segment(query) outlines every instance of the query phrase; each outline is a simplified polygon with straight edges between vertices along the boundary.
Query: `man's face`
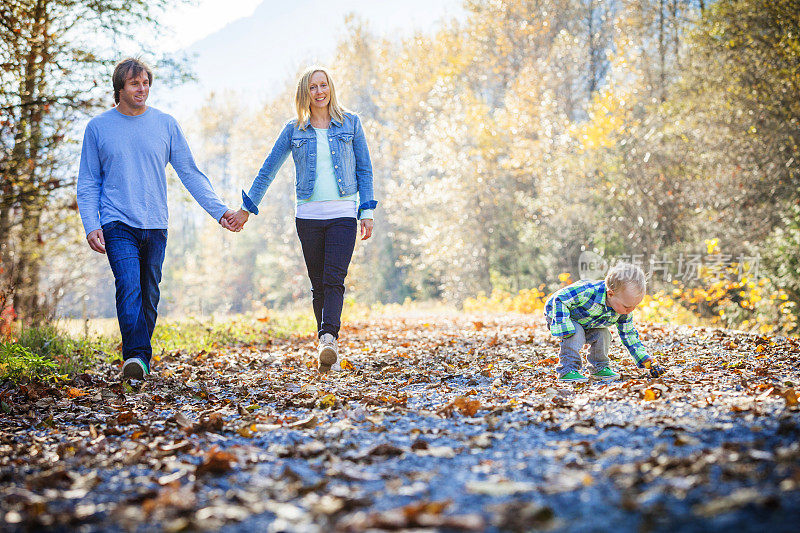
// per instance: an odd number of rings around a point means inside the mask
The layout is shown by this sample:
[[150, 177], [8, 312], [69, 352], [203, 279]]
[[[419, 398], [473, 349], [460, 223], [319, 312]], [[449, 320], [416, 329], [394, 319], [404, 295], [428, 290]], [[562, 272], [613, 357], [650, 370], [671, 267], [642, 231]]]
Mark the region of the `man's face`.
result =
[[141, 109], [145, 107], [145, 103], [149, 93], [150, 84], [147, 73], [143, 71], [137, 77], [128, 77], [119, 95], [120, 99], [120, 103], [132, 109]]

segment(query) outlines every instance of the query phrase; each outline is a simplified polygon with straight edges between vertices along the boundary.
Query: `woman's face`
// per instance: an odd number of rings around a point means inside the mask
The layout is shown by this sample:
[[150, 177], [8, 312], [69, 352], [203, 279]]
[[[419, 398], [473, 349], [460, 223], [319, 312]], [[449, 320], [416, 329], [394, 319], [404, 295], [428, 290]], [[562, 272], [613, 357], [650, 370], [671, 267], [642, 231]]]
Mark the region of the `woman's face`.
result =
[[311, 108], [326, 108], [330, 102], [330, 90], [327, 77], [324, 72], [318, 71], [313, 73], [309, 81], [309, 88], [311, 99]]

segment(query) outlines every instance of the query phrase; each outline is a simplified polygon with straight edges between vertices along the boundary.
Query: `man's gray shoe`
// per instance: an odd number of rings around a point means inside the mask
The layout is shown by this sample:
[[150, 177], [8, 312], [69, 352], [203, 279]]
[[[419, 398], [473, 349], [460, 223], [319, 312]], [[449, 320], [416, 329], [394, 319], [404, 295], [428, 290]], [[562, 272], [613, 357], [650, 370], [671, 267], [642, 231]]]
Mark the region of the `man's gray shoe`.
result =
[[319, 338], [319, 352], [318, 356], [319, 362], [319, 372], [324, 373], [329, 372], [332, 366], [337, 362], [338, 356], [338, 346], [337, 341], [332, 334], [326, 333]]
[[146, 375], [150, 373], [143, 361], [136, 357], [125, 360], [122, 369], [123, 379], [130, 379], [143, 380]]

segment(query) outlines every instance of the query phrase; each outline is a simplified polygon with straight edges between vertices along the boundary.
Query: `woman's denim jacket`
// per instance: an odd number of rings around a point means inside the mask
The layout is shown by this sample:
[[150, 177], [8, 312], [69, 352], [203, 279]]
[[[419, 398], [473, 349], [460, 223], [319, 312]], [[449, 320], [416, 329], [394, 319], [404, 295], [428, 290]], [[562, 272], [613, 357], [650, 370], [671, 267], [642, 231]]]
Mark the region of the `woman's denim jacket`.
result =
[[[332, 118], [328, 131], [329, 144], [340, 196], [344, 197], [359, 192], [360, 205], [358, 209], [359, 219], [362, 211], [374, 209], [377, 204], [373, 197], [373, 177], [370, 157], [362, 125], [357, 115], [345, 112], [343, 123]], [[248, 193], [242, 192], [244, 208], [254, 214], [258, 213], [258, 205], [290, 152], [294, 160], [296, 173], [296, 194], [298, 199], [308, 199], [313, 193], [316, 176], [316, 160], [317, 152], [316, 133], [310, 123], [305, 130], [299, 130], [296, 119], [287, 123], [257, 175]]]

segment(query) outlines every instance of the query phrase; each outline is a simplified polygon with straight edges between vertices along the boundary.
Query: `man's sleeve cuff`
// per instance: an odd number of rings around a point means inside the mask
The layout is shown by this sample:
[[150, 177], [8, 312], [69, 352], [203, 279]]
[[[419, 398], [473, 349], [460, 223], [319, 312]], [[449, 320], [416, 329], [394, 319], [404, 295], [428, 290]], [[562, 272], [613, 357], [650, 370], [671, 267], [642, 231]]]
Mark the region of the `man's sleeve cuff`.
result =
[[89, 234], [99, 229], [102, 229], [99, 218], [94, 221], [88, 224], [84, 223], [85, 235], [87, 238]]
[[89, 237], [87, 236], [92, 233], [92, 232], [103, 228], [100, 226], [96, 226], [98, 227], [91, 228], [86, 230], [86, 234], [85, 237]]

